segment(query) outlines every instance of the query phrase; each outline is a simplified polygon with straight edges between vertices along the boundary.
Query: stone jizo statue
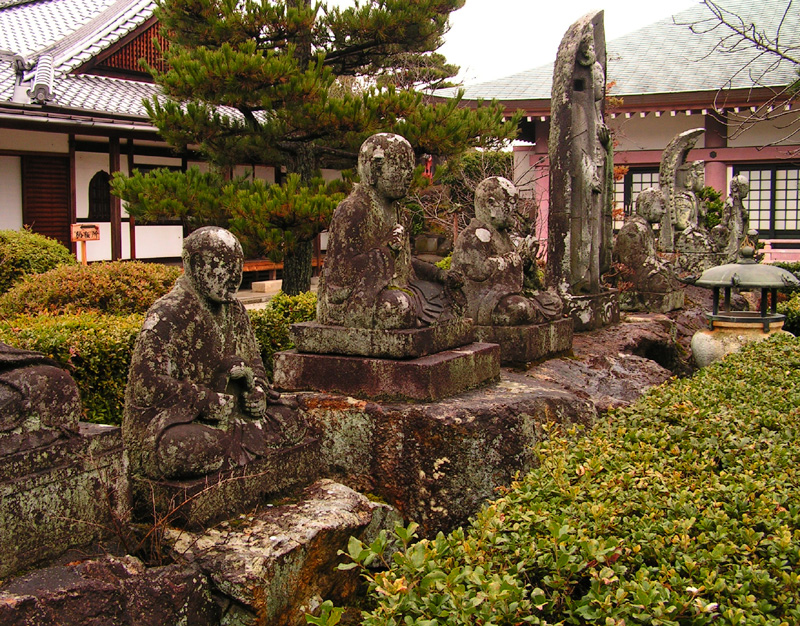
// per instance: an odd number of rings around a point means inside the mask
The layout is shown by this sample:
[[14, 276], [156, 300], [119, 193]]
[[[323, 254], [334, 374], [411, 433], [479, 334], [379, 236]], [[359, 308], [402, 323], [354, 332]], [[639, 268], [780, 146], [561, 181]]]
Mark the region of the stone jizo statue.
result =
[[318, 323], [325, 325], [388, 330], [418, 328], [460, 315], [458, 276], [412, 257], [408, 235], [399, 218], [399, 200], [405, 197], [411, 181], [414, 168], [414, 154], [410, 144], [401, 136], [382, 132], [367, 139], [361, 147], [358, 159], [358, 169], [361, 181], [335, 211], [331, 222], [328, 249], [318, 295]]
[[0, 456], [45, 446], [57, 440], [77, 433], [78, 425], [82, 410], [78, 389], [72, 377], [54, 361], [37, 352], [19, 349], [0, 343]]
[[194, 232], [184, 240], [183, 259], [185, 272], [169, 293], [157, 301], [148, 312], [134, 349], [127, 388], [123, 427], [123, 437], [132, 473], [154, 479], [199, 477], [219, 470], [231, 469], [268, 454], [274, 448], [296, 442], [296, 434], [301, 431], [291, 405], [270, 390], [256, 340], [244, 307], [235, 297], [242, 278], [243, 254], [239, 241], [226, 229], [206, 226]]
[[511, 326], [540, 323], [560, 317], [562, 306], [561, 299], [551, 293], [541, 292], [531, 299], [523, 294], [523, 262], [511, 237], [512, 219], [519, 197], [518, 189], [507, 179], [500, 177], [492, 177], [480, 182], [475, 191], [475, 217], [457, 239], [452, 258], [452, 268], [464, 277], [464, 290], [467, 301], [467, 316], [472, 318], [475, 324], [483, 326]]

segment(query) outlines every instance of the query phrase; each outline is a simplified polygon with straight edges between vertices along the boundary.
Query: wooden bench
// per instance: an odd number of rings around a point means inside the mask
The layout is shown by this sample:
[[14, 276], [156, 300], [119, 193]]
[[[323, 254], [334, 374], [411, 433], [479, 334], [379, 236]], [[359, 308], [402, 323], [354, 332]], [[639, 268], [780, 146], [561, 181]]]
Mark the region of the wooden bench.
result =
[[[254, 273], [267, 272], [269, 281], [277, 279], [277, 270], [283, 270], [283, 262], [275, 262], [268, 259], [251, 259], [245, 261], [243, 265], [243, 273]], [[324, 256], [320, 257], [314, 256], [312, 259], [312, 266], [316, 272], [324, 263]]]

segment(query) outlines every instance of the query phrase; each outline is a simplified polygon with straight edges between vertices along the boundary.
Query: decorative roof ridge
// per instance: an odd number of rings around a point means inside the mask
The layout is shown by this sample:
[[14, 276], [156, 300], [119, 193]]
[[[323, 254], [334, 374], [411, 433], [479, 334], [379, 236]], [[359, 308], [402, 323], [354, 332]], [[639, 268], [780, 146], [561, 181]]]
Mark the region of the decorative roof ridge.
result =
[[0, 10], [8, 8], [39, 2], [48, 2], [52, 0], [0, 0]]
[[[42, 54], [51, 54], [54, 59], [54, 68], [60, 74], [68, 73], [85, 62], [85, 58], [77, 58], [89, 48], [102, 44], [101, 49], [93, 52], [92, 56], [105, 49], [148, 20], [152, 15], [155, 4], [154, 0], [116, 0], [97, 16], [64, 38], [42, 51]], [[124, 30], [117, 33], [113, 32], [121, 28]]]

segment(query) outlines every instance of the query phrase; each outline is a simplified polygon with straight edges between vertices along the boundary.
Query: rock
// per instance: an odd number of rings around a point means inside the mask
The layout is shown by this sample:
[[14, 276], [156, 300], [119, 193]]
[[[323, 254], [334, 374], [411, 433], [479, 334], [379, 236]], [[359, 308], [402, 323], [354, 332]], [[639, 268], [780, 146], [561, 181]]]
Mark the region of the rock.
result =
[[321, 480], [304, 490], [296, 503], [270, 507], [199, 533], [168, 531], [166, 537], [177, 557], [197, 566], [212, 579], [216, 593], [226, 599], [220, 624], [287, 626], [305, 624], [305, 613], [314, 611], [324, 598], [340, 603], [351, 597], [359, 583], [358, 570], [337, 570], [338, 563], [348, 562], [337, 551], [346, 549], [350, 536], [371, 544], [381, 530], [390, 530], [402, 520], [390, 506], [369, 501], [365, 496], [330, 480]]
[[211, 598], [208, 580], [195, 566], [183, 563], [147, 569], [138, 559], [129, 556], [121, 558], [109, 556], [68, 565], [45, 568], [12, 580], [0, 587], [0, 622], [5, 626], [113, 626], [121, 624], [133, 626], [167, 626], [171, 625], [214, 626], [218, 623], [218, 608]]

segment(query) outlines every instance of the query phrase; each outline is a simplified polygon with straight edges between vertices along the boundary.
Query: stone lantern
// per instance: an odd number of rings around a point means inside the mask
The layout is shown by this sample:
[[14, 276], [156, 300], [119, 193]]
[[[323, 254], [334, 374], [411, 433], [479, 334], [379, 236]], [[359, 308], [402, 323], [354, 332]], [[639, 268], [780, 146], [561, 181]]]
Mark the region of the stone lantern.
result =
[[[757, 263], [754, 258], [755, 249], [748, 239], [741, 246], [739, 262], [718, 266], [707, 270], [695, 281], [694, 285], [714, 289], [713, 311], [707, 314], [710, 329], [697, 332], [692, 339], [691, 345], [695, 361], [702, 368], [728, 354], [738, 351], [744, 344], [761, 340], [777, 333], [786, 333], [782, 329], [786, 316], [776, 313], [777, 289], [792, 286], [799, 286], [800, 282], [791, 272], [775, 266]], [[730, 311], [731, 295], [733, 288], [746, 291], [762, 290], [760, 311]], [[722, 291], [724, 298], [720, 309], [720, 295]], [[772, 302], [768, 311], [768, 300]]]

